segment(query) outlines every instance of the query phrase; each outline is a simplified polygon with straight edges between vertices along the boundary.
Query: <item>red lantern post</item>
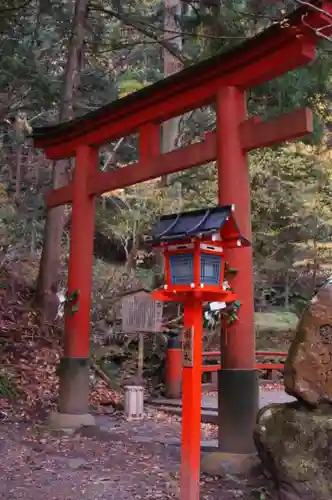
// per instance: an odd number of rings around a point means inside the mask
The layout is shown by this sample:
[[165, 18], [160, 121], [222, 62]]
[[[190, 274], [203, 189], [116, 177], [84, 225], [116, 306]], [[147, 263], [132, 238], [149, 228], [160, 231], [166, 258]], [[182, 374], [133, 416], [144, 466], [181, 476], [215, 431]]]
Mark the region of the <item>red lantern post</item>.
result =
[[181, 500], [199, 500], [200, 459], [201, 407], [202, 342], [203, 303], [209, 301], [233, 302], [237, 297], [224, 286], [225, 261], [224, 254], [226, 248], [249, 246], [249, 242], [241, 236], [233, 216], [234, 207], [229, 205], [224, 207], [217, 207], [161, 217], [152, 232], [155, 246], [160, 246], [164, 252], [166, 281], [164, 288], [153, 293], [153, 297], [158, 300], [184, 302], [184, 329], [182, 335], [183, 384], [182, 389], [182, 436], [181, 459]]

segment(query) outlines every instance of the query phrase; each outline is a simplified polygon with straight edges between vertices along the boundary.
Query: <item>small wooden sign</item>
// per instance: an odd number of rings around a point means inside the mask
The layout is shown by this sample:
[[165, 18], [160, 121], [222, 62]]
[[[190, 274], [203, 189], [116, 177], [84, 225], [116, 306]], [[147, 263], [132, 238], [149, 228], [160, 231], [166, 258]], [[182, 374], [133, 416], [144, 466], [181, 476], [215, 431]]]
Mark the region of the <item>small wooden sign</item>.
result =
[[182, 332], [181, 345], [182, 343], [182, 354], [183, 366], [186, 367], [193, 367], [194, 361], [194, 329], [195, 328], [192, 327], [188, 328], [184, 328]]
[[121, 308], [122, 328], [125, 333], [135, 333], [139, 332], [152, 333], [160, 332], [162, 328], [163, 310], [163, 303], [152, 299], [151, 294], [145, 292], [142, 292], [126, 296], [121, 300]]

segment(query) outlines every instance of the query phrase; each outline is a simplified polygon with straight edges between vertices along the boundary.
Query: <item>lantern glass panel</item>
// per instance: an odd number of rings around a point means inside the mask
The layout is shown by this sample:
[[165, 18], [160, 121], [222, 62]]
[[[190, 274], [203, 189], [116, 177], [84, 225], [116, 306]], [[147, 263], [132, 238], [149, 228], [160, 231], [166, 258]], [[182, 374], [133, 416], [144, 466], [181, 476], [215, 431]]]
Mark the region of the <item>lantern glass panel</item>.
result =
[[191, 284], [194, 280], [194, 257], [193, 253], [188, 253], [181, 254], [174, 254], [169, 256], [170, 269], [171, 279], [173, 285], [182, 285]]
[[217, 255], [207, 254], [201, 253], [201, 283], [207, 285], [220, 285], [220, 276], [222, 261], [222, 255]]

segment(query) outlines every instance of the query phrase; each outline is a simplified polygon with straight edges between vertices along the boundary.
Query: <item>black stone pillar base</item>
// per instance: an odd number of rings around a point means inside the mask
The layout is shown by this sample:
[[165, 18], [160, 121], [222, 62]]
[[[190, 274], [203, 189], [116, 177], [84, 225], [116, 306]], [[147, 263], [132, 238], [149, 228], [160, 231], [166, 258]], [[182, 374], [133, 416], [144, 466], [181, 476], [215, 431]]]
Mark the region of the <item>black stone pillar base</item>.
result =
[[83, 415], [89, 413], [89, 358], [73, 358], [63, 357], [58, 370], [60, 383], [58, 409], [59, 413], [75, 415]]
[[219, 443], [219, 451], [227, 453], [242, 454], [250, 454], [256, 451], [253, 439], [253, 432], [255, 427], [257, 414], [259, 407], [259, 382], [257, 370], [223, 369], [219, 371], [218, 384], [218, 409]]

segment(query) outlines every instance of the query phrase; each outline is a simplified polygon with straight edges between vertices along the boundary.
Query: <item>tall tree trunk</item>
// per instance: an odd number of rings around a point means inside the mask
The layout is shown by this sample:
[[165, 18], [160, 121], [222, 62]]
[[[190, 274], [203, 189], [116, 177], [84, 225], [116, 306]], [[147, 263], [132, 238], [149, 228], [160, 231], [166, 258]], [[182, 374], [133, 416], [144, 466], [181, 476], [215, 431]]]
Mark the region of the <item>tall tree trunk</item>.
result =
[[[182, 9], [181, 0], [164, 0], [165, 13], [164, 22], [165, 36], [176, 49], [180, 53], [182, 49], [182, 41], [181, 28], [178, 21], [181, 17]], [[166, 153], [176, 148], [177, 144], [177, 140], [179, 133], [179, 124], [180, 118], [176, 117], [163, 123], [162, 146], [163, 153]], [[165, 48], [163, 49], [164, 69], [164, 77], [166, 78], [183, 69], [183, 63]], [[168, 181], [167, 176], [164, 176], [161, 180], [161, 186], [168, 186]], [[179, 36], [174, 35], [175, 32], [179, 32]]]
[[[43, 314], [46, 320], [51, 320], [55, 317], [58, 303], [56, 296], [61, 253], [61, 243], [65, 217], [65, 208], [62, 206], [47, 211], [44, 238], [44, 242], [40, 265], [36, 294], [36, 302]], [[68, 56], [64, 72], [63, 91], [59, 112], [59, 123], [73, 118], [73, 113], [74, 101], [80, 81], [80, 73], [82, 66], [83, 50], [88, 0], [75, 0], [74, 11], [72, 22], [71, 33], [68, 48]], [[53, 177], [52, 182], [53, 188], [57, 188], [67, 183], [69, 179], [69, 160], [62, 160], [53, 165]]]
[[22, 154], [23, 148], [21, 144], [20, 143], [17, 147], [16, 154], [16, 171], [15, 192], [15, 199], [17, 204], [21, 203], [20, 202], [21, 186], [21, 179], [22, 159]]
[[287, 269], [285, 279], [285, 287], [284, 302], [284, 306], [285, 310], [288, 310], [290, 305], [290, 276], [289, 269]]
[[[177, 52], [180, 53], [182, 49], [182, 40], [181, 29], [178, 20], [181, 16], [182, 10], [181, 0], [164, 0], [165, 13], [164, 18], [165, 39], [175, 47]], [[166, 153], [176, 148], [177, 144], [177, 139], [179, 135], [179, 128], [180, 118], [176, 117], [163, 123], [162, 134], [162, 152]], [[183, 63], [164, 47], [163, 51], [164, 67], [164, 77], [166, 78], [183, 69]], [[155, 258], [156, 266], [156, 270], [153, 282], [154, 287], [160, 286], [163, 278], [163, 257], [161, 252], [157, 252]], [[160, 180], [160, 187], [166, 187], [170, 184], [168, 176], [163, 176]], [[179, 32], [179, 36], [175, 36], [173, 32]]]

